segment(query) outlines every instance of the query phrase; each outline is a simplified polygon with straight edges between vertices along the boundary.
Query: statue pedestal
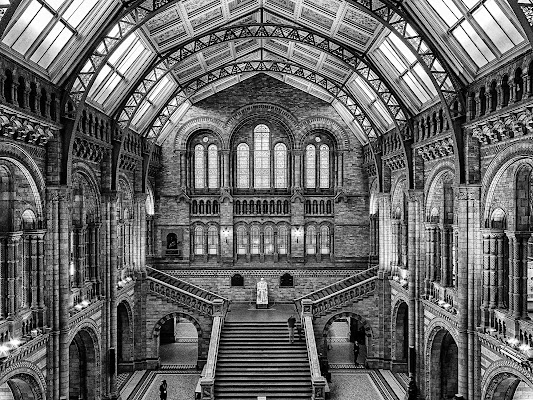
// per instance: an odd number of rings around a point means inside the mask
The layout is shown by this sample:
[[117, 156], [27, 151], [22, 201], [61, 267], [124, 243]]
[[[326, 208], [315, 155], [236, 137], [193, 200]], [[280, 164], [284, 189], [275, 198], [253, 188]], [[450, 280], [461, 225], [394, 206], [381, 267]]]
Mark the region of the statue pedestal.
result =
[[264, 303], [256, 303], [256, 309], [268, 309], [268, 304]]

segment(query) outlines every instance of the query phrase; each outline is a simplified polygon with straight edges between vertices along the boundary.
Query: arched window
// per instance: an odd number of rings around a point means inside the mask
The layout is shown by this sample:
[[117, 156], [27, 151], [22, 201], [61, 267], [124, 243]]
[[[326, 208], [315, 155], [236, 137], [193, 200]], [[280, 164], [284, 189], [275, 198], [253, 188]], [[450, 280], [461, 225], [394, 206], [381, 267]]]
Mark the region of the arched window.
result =
[[242, 143], [237, 146], [237, 188], [249, 188], [250, 184], [249, 173], [249, 149], [248, 144]]
[[239, 226], [237, 229], [237, 254], [246, 254], [247, 250], [247, 238], [246, 231], [244, 226]]
[[270, 225], [265, 228], [264, 237], [264, 252], [266, 255], [270, 255], [274, 253], [274, 236], [273, 229]]
[[281, 254], [287, 254], [288, 252], [288, 230], [286, 226], [280, 226], [278, 232], [278, 253]]
[[204, 254], [204, 230], [202, 226], [197, 226], [195, 229], [195, 236], [194, 234], [195, 241], [194, 246], [195, 252], [194, 250], [195, 255], [200, 255]]
[[194, 163], [195, 166], [194, 170], [194, 174], [195, 188], [200, 189], [205, 188], [205, 170], [204, 147], [199, 144], [195, 146], [194, 158], [195, 156]]
[[323, 254], [330, 254], [330, 230], [328, 226], [325, 225], [321, 227], [320, 232], [321, 241], [320, 246], [320, 253]]
[[306, 249], [307, 254], [315, 254], [316, 252], [316, 230], [315, 226], [311, 225], [312, 226], [308, 226], [307, 230], [306, 239]]
[[208, 254], [210, 255], [214, 255], [218, 254], [218, 230], [216, 226], [210, 226], [208, 230]]
[[266, 125], [260, 124], [254, 128], [254, 187], [260, 189], [270, 188], [270, 130]]
[[275, 188], [287, 188], [287, 150], [286, 145], [282, 143], [278, 143], [274, 148], [274, 172]]
[[258, 226], [253, 226], [251, 230], [251, 254], [259, 254], [260, 252], [260, 231]]
[[216, 145], [213, 144], [208, 147], [208, 188], [212, 189], [218, 187], [218, 154], [217, 150], [218, 150]]
[[305, 167], [306, 165], [306, 187], [315, 189], [316, 185], [316, 151], [315, 146], [310, 144], [306, 148], [306, 162]]
[[319, 169], [320, 177], [320, 188], [326, 189], [330, 187], [329, 176], [330, 165], [329, 154], [329, 147], [325, 144], [320, 145], [320, 165], [319, 163], [320, 171]]

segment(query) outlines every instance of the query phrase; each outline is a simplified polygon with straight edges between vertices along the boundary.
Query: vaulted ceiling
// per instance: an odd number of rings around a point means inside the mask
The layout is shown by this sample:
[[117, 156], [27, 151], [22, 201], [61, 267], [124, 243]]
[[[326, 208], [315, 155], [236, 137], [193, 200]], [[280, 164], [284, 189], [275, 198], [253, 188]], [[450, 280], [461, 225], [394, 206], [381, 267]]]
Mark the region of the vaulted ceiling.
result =
[[528, 47], [529, 26], [515, 3], [511, 4], [504, 0], [430, 0], [424, 1], [334, 0], [159, 0], [122, 2], [115, 0], [23, 0], [10, 6], [6, 0], [0, 0], [5, 14], [0, 27], [4, 28], [0, 47], [51, 80], [68, 88], [70, 97], [79, 110], [89, 104], [116, 118], [120, 125], [161, 142], [177, 123], [191, 105], [259, 73], [264, 73], [331, 104], [338, 112], [362, 143], [368, 143], [390, 129], [401, 128], [409, 116], [440, 100], [449, 101], [468, 83], [502, 57], [510, 57]]

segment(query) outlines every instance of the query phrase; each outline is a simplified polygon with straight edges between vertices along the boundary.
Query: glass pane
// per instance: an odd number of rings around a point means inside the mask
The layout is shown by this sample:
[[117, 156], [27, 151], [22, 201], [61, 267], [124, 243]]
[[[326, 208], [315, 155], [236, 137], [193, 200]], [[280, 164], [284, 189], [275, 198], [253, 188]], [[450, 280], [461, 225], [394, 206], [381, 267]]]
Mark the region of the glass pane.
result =
[[259, 254], [260, 252], [260, 235], [259, 228], [254, 226], [251, 231], [251, 254]]
[[240, 254], [246, 254], [247, 241], [246, 237], [246, 233], [245, 229], [242, 226], [237, 229], [237, 253]]
[[214, 254], [214, 255], [218, 254], [218, 229], [214, 226], [210, 226], [208, 232], [208, 253], [210, 254]]
[[274, 253], [274, 239], [273, 230], [270, 226], [265, 229], [264, 238], [264, 253], [268, 255]]
[[411, 64], [417, 61], [417, 59], [415, 55], [410, 49], [403, 41], [400, 37], [392, 33], [387, 36], [390, 41], [392, 46], [398, 55], [402, 56], [406, 59], [409, 64]]
[[320, 146], [320, 188], [330, 188], [330, 174], [329, 147], [324, 144]]
[[254, 188], [270, 188], [270, 133], [269, 128], [265, 125], [258, 125], [254, 130]]
[[201, 189], [205, 188], [205, 168], [204, 151], [204, 147], [201, 145], [195, 145], [195, 167], [194, 171], [195, 179], [195, 188]]
[[204, 238], [203, 227], [199, 226], [195, 228], [195, 253], [196, 255], [200, 255], [204, 254]]
[[278, 235], [278, 253], [281, 254], [287, 254], [288, 250], [288, 232], [287, 227], [283, 226], [279, 228]]
[[24, 55], [28, 49], [35, 41], [44, 28], [50, 22], [52, 18], [52, 14], [45, 8], [41, 8], [37, 14], [12, 46], [14, 50], [15, 50]]
[[384, 55], [396, 69], [400, 75], [407, 70], [407, 66], [404, 62], [396, 53], [386, 39], [380, 46], [379, 48]]
[[54, 10], [58, 10], [61, 6], [62, 5], [67, 1], [65, 0], [47, 0], [46, 3], [51, 6]]
[[30, 23], [41, 8], [41, 5], [35, 0], [33, 0], [28, 6], [24, 12], [20, 15], [18, 21], [12, 26], [4, 37], [2, 41], [8, 46], [12, 46], [13, 44], [19, 37]]
[[429, 4], [434, 8], [437, 13], [443, 20], [450, 27], [458, 21], [463, 15], [457, 7], [452, 0], [429, 0]]
[[306, 250], [307, 254], [315, 254], [316, 252], [316, 231], [314, 226], [310, 226], [307, 230], [306, 241]]
[[[56, 59], [60, 52], [71, 38], [73, 36], [73, 32], [68, 28], [63, 26], [61, 31], [57, 38], [38, 62], [43, 68], [48, 68], [52, 62]], [[58, 22], [57, 26], [62, 26], [63, 24]]]
[[314, 145], [308, 145], [306, 149], [306, 188], [316, 188], [316, 150]]
[[465, 20], [455, 29], [452, 32], [459, 42], [465, 49], [467, 53], [479, 67], [480, 67], [493, 60], [495, 56], [469, 22]]
[[274, 149], [274, 163], [275, 169], [274, 174], [275, 184], [275, 188], [287, 188], [287, 151], [286, 146], [282, 143], [278, 143]]
[[330, 238], [329, 227], [327, 226], [322, 226], [320, 232], [321, 230], [321, 244], [320, 246], [321, 250], [321, 254], [330, 254]]
[[249, 188], [249, 147], [244, 143], [240, 143], [237, 148], [237, 188]]
[[208, 148], [208, 188], [218, 188], [218, 154], [216, 145], [210, 145]]
[[518, 32], [493, 1], [487, 1], [486, 6], [490, 6], [492, 11], [498, 14], [502, 21], [500, 22], [507, 22], [506, 27], [510, 31], [504, 31], [497, 21], [495, 20], [493, 16], [485, 6], [480, 7], [473, 13], [473, 17], [496, 46], [500, 52], [504, 53], [513, 48], [515, 44], [511, 39], [509, 35], [518, 39], [517, 44], [520, 40], [520, 35]]
[[63, 16], [67, 20], [69, 24], [75, 28], [79, 25], [97, 3], [97, 0], [74, 0], [67, 9]]

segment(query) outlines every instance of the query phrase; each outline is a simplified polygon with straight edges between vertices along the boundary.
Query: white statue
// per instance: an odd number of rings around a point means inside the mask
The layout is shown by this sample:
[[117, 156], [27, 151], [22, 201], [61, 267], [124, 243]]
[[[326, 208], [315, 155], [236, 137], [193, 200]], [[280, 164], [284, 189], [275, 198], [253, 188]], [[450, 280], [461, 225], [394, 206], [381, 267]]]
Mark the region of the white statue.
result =
[[257, 297], [256, 304], [259, 305], [267, 305], [268, 303], [268, 285], [264, 278], [261, 278], [259, 282], [257, 284]]

